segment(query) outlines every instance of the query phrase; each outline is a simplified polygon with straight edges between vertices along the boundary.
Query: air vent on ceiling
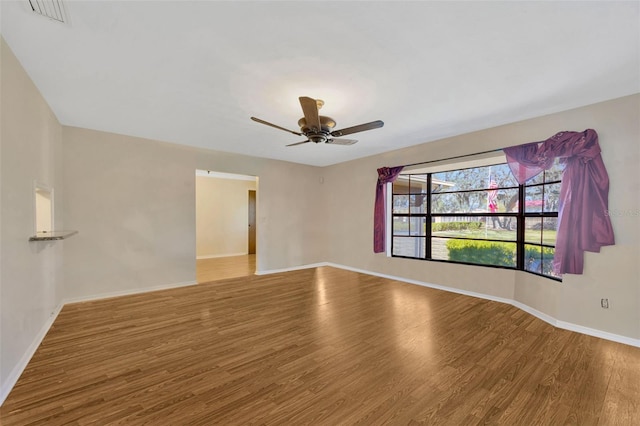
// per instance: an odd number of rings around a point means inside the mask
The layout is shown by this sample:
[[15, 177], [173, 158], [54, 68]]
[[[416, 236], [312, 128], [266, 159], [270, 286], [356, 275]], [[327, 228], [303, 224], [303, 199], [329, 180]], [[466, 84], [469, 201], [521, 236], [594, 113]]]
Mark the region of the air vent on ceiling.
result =
[[29, 5], [33, 12], [59, 22], [64, 23], [68, 23], [68, 18], [65, 7], [62, 0], [28, 0]]

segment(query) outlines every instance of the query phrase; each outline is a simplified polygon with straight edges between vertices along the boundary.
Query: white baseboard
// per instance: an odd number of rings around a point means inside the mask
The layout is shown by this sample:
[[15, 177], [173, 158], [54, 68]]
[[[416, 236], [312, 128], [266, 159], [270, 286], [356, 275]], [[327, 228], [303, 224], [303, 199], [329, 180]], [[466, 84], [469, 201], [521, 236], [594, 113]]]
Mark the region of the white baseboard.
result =
[[445, 291], [479, 298], [505, 303], [511, 303], [511, 299], [504, 298], [466, 290], [454, 288], [436, 284], [416, 280], [395, 276], [375, 272], [333, 263], [330, 262], [325, 265], [337, 268], [374, 276], [408, 283], [422, 286]]
[[206, 259], [219, 258], [230, 257], [248, 255], [248, 253], [247, 252], [243, 252], [241, 253], [220, 254], [218, 255], [209, 255], [197, 256], [196, 258], [197, 260]]
[[[555, 319], [549, 315], [535, 309], [518, 301], [460, 289], [385, 274], [328, 262], [310, 264], [287, 268], [261, 271], [256, 271], [255, 275], [265, 275], [328, 266], [350, 271], [408, 283], [450, 292], [508, 304], [512, 305], [546, 322], [555, 327], [640, 348], [640, 339], [636, 339]], [[13, 369], [0, 389], [0, 406], [1, 406], [27, 365], [57, 317], [64, 305], [68, 304], [143, 293], [193, 285], [198, 284], [194, 281], [130, 290], [107, 293], [91, 296], [67, 299], [62, 302], [51, 315], [19, 362]]]
[[631, 346], [640, 347], [640, 339], [635, 339], [625, 336], [615, 334], [600, 330], [582, 326], [575, 324], [559, 320], [556, 320], [556, 327], [591, 336], [624, 344]]
[[64, 305], [68, 304], [92, 301], [116, 297], [139, 294], [156, 291], [178, 288], [187, 286], [196, 285], [198, 281], [188, 281], [184, 282], [142, 288], [125, 290], [98, 294], [97, 295], [85, 296], [74, 298], [64, 299]]
[[526, 312], [546, 322], [555, 327], [575, 332], [636, 347], [640, 347], [640, 339], [635, 339], [628, 337], [559, 320], [549, 315], [518, 301], [510, 299], [469, 291], [444, 286], [375, 272], [327, 262], [322, 265], [380, 277], [441, 290], [509, 304]]
[[326, 266], [335, 266], [331, 264], [326, 262], [317, 263], [302, 265], [287, 268], [279, 269], [268, 270], [258, 271], [256, 269], [255, 275], [267, 275], [276, 273], [280, 273], [294, 271], [319, 267]]
[[0, 407], [2, 405], [38, 348], [60, 312], [65, 305], [69, 304], [96, 300], [129, 295], [189, 286], [197, 284], [196, 280], [178, 283], [130, 290], [106, 293], [90, 296], [66, 299], [59, 304], [38, 333], [27, 350], [23, 355], [19, 362], [12, 370], [7, 379], [0, 388]]
[[14, 367], [1, 387], [0, 390], [0, 405], [1, 407], [6, 398], [17, 382], [19, 378], [25, 369], [46, 335], [60, 312], [64, 306], [64, 302], [61, 302], [55, 309], [46, 321], [18, 363]]
[[546, 322], [555, 327], [557, 327], [557, 320], [553, 317], [547, 314], [518, 301], [510, 300], [506, 303], [508, 303]]

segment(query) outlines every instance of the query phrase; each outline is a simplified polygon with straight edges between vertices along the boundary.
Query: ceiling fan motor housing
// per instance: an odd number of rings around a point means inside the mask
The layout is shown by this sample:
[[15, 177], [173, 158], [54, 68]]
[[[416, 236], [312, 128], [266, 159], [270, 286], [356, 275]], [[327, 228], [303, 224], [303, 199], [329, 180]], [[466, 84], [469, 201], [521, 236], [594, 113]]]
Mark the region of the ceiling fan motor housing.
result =
[[323, 116], [319, 116], [321, 127], [321, 129], [317, 130], [308, 126], [305, 118], [303, 116], [298, 122], [302, 133], [307, 136], [310, 141], [316, 143], [326, 143], [330, 136], [330, 133], [337, 123], [331, 117]]
[[[322, 128], [317, 130], [317, 131], [321, 131], [329, 133], [334, 128], [336, 124], [335, 120], [330, 117], [324, 116], [319, 116], [321, 127]], [[305, 117], [302, 117], [298, 122], [302, 132], [306, 134], [308, 132], [312, 132], [316, 131], [316, 130], [306, 125], [307, 123]]]

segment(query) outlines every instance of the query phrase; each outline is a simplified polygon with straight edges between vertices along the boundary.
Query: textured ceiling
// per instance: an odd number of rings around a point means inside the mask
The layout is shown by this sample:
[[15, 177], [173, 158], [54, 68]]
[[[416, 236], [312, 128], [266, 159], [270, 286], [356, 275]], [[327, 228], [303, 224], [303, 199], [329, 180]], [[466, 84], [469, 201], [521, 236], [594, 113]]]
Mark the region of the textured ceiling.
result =
[[[70, 24], [64, 25], [33, 14], [25, 1], [1, 1], [2, 34], [62, 124], [168, 141], [181, 144], [322, 166], [640, 92], [640, 2], [297, 2], [75, 1], [66, 3]], [[302, 113], [297, 98], [301, 95], [325, 100], [322, 113], [333, 117], [341, 128], [379, 119], [385, 122], [384, 128], [348, 136], [360, 140], [355, 146], [307, 145], [288, 148], [284, 146], [304, 139], [251, 121], [251, 115], [294, 130]]]

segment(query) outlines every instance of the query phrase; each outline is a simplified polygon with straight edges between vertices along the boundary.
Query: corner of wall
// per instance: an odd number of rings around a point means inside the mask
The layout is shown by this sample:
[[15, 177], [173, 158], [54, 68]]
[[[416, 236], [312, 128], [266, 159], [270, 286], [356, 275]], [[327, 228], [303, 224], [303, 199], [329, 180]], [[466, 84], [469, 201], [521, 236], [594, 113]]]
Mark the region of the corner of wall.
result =
[[63, 298], [63, 290], [61, 268], [63, 256], [63, 242], [27, 242], [35, 231], [34, 182], [42, 183], [55, 190], [54, 209], [54, 225], [62, 225], [63, 199], [64, 192], [61, 177], [61, 157], [62, 131], [60, 123], [5, 41], [1, 38], [0, 83], [2, 88], [0, 126], [1, 135], [0, 180], [2, 187], [0, 194], [0, 238], [2, 254], [0, 258], [0, 362], [0, 395], [4, 396], [13, 385], [48, 329], [55, 316]]

